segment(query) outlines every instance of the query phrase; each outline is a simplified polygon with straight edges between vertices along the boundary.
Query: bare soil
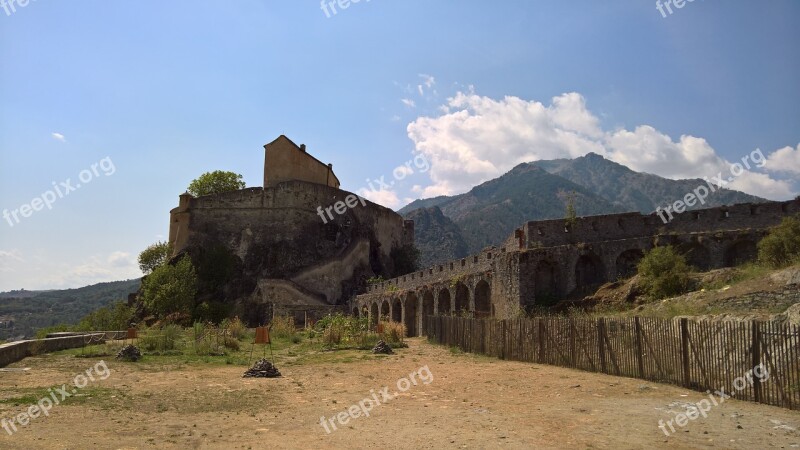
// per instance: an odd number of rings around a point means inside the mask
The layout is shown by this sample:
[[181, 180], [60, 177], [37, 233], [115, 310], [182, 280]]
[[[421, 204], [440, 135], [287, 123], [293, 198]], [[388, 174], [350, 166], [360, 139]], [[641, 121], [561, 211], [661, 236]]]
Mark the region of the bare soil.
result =
[[[355, 350], [319, 354], [313, 359], [278, 359], [277, 365], [284, 377], [269, 379], [241, 378], [246, 367], [240, 365], [161, 363], [155, 357], [134, 364], [105, 359], [112, 372], [108, 380], [92, 383], [67, 402], [52, 408], [49, 417], [39, 417], [10, 437], [0, 428], [0, 449], [90, 449], [343, 448], [511, 448], [631, 448], [800, 448], [800, 412], [730, 399], [711, 410], [707, 418], [698, 418], [667, 438], [657, 423], [686, 410], [680, 405], [701, 401], [707, 395], [672, 386], [527, 363], [502, 361], [486, 357], [455, 353], [420, 339], [410, 339], [410, 347], [385, 357]], [[30, 367], [27, 372], [0, 372], [0, 418], [9, 418], [46, 393], [48, 387], [61, 386], [99, 360], [56, 354], [29, 358], [11, 367]], [[428, 385], [420, 383], [372, 410], [370, 417], [358, 417], [328, 434], [320, 424], [321, 416], [331, 417], [386, 386], [394, 393], [397, 380], [426, 365], [434, 377]]]

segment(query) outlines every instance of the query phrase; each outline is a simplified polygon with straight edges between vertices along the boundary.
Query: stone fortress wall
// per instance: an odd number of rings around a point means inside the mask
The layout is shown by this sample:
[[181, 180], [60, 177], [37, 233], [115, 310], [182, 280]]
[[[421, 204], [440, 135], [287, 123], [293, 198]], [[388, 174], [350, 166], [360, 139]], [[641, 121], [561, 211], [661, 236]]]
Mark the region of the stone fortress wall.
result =
[[785, 217], [800, 213], [800, 200], [755, 204], [742, 204], [690, 211], [676, 215], [671, 222], [665, 223], [655, 214], [628, 213], [555, 220], [528, 222], [519, 228], [498, 248], [492, 247], [472, 255], [369, 286], [366, 292], [352, 300], [351, 309], [353, 314], [368, 314], [374, 321], [381, 315], [406, 324], [410, 335], [415, 335], [421, 328], [423, 316], [435, 314], [450, 314], [465, 310], [477, 316], [512, 317], [519, 309], [545, 304], [579, 290], [631, 275], [644, 252], [656, 246], [673, 245], [686, 255], [689, 263], [703, 270], [732, 266], [755, 258], [757, 242]]

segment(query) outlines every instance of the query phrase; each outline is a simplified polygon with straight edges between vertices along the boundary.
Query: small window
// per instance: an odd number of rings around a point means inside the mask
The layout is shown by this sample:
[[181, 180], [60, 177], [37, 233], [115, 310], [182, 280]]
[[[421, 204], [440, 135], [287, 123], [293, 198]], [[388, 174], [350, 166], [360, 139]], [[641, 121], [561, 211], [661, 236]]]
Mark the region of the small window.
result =
[[478, 263], [479, 259], [479, 258], [477, 255], [473, 257], [473, 261], [474, 263]]
[[492, 257], [492, 253], [490, 252], [488, 253], [487, 254], [487, 259], [489, 259], [489, 261]]
[[462, 259], [461, 261], [461, 265], [463, 268], [466, 264], [466, 259]]

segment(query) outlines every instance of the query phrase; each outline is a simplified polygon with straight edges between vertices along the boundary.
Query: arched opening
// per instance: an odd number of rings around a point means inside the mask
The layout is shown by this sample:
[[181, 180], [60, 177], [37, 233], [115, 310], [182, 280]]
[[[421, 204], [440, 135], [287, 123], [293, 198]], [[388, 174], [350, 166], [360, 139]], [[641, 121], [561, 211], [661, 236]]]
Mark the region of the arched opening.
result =
[[370, 307], [370, 324], [373, 328], [378, 323], [379, 319], [379, 311], [378, 304], [376, 303], [372, 303]]
[[438, 315], [450, 315], [452, 311], [450, 294], [448, 289], [443, 289], [439, 292], [438, 301]]
[[483, 279], [476, 284], [475, 291], [475, 311], [476, 317], [481, 316], [485, 317], [487, 316], [491, 316], [492, 311], [491, 306], [491, 289], [488, 282]]
[[402, 323], [402, 303], [399, 298], [395, 298], [392, 303], [391, 314], [391, 319], [393, 322]]
[[617, 279], [625, 279], [634, 276], [637, 272], [637, 266], [644, 255], [643, 251], [639, 249], [631, 249], [623, 252], [616, 258], [616, 275]]
[[600, 284], [605, 281], [603, 266], [600, 258], [592, 254], [586, 254], [579, 257], [575, 267], [575, 272], [576, 288], [579, 289]]
[[741, 240], [734, 243], [727, 248], [724, 255], [724, 263], [725, 267], [734, 267], [754, 260], [757, 258], [758, 252], [755, 242], [748, 240]]
[[418, 335], [417, 330], [418, 306], [417, 308], [418, 299], [415, 293], [409, 293], [406, 298], [404, 306], [404, 322], [407, 332], [407, 336], [412, 337]]
[[[434, 297], [433, 292], [429, 291], [425, 291], [423, 295], [423, 303], [422, 307], [423, 321], [429, 316], [434, 315]], [[423, 332], [425, 328], [423, 325]]]
[[462, 282], [457, 282], [455, 289], [455, 309], [456, 313], [460, 313], [463, 311], [469, 311], [469, 291], [467, 287]]
[[707, 248], [698, 243], [686, 243], [677, 247], [678, 252], [684, 255], [688, 264], [694, 267], [699, 271], [705, 272], [709, 270], [711, 265], [710, 262], [710, 254]]
[[354, 306], [352, 310], [352, 315], [357, 318], [360, 317], [360, 314], [358, 306]]
[[390, 304], [388, 300], [384, 300], [381, 305], [380, 312], [380, 320], [389, 320], [390, 318]]
[[558, 299], [559, 291], [558, 270], [556, 264], [550, 261], [540, 261], [536, 267], [534, 283], [535, 302], [542, 306], [549, 306], [556, 303]]

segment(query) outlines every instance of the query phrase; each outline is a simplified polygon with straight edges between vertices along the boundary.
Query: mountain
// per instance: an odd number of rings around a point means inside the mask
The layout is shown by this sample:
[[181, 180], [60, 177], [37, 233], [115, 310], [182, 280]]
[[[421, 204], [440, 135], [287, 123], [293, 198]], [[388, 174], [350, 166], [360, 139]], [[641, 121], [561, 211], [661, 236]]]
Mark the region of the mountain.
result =
[[461, 233], [460, 228], [441, 212], [440, 208], [434, 206], [429, 208], [420, 208], [412, 211], [405, 216], [408, 219], [414, 220], [415, 236], [415, 241], [420, 252], [419, 267], [427, 267], [433, 265], [438, 261], [457, 259], [467, 256], [469, 252], [469, 248]]
[[[398, 211], [404, 217], [421, 221], [415, 224], [415, 239], [421, 254], [420, 266], [427, 266], [477, 252], [487, 246], [500, 244], [518, 227], [527, 221], [564, 218], [570, 196], [578, 216], [584, 216], [637, 211], [648, 215], [660, 206], [665, 207], [706, 183], [701, 179], [671, 180], [650, 174], [637, 172], [593, 153], [574, 159], [562, 159], [520, 164], [500, 177], [483, 183], [464, 194], [416, 200]], [[706, 198], [705, 205], [697, 204], [692, 210], [728, 204], [767, 201], [761, 198], [729, 189], [720, 189]]]
[[[530, 163], [552, 174], [565, 178], [588, 189], [627, 211], [638, 211], [644, 213], [651, 213], [658, 207], [664, 207], [683, 197], [701, 185], [706, 186], [705, 182], [699, 179], [670, 180], [652, 174], [636, 172], [623, 165], [608, 160], [593, 152], [575, 159], [560, 159]], [[748, 194], [723, 188], [709, 195], [704, 205], [698, 204], [689, 209], [697, 209], [748, 202], [762, 202], [767, 200]]]
[[34, 336], [37, 329], [60, 324], [75, 324], [90, 312], [118, 301], [127, 301], [128, 294], [136, 292], [141, 284], [139, 279], [121, 281], [102, 283], [75, 289], [39, 291], [13, 291], [0, 293], [0, 340]]

